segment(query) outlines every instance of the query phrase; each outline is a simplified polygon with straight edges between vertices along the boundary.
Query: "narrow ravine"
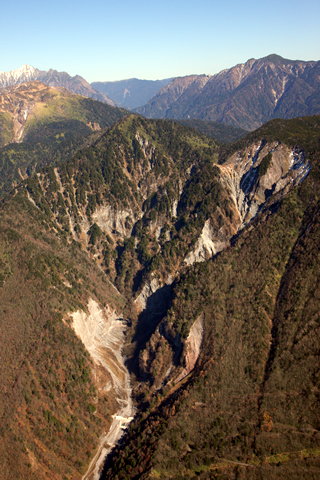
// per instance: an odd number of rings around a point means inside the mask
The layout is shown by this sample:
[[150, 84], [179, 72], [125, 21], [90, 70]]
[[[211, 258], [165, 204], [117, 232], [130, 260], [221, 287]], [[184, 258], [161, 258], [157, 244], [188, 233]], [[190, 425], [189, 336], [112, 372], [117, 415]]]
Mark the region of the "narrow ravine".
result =
[[113, 388], [117, 396], [117, 400], [120, 406], [118, 411], [113, 417], [111, 428], [101, 436], [98, 450], [95, 456], [91, 462], [82, 480], [99, 480], [100, 476], [100, 471], [104, 463], [106, 457], [122, 436], [128, 424], [132, 421], [134, 414], [134, 408], [132, 402], [132, 392], [129, 373], [125, 366], [122, 351], [126, 326], [122, 318], [119, 318], [115, 312], [109, 308], [100, 308], [99, 304], [91, 298], [88, 304], [88, 313], [80, 310], [71, 314], [73, 321], [72, 326], [76, 334], [82, 341], [97, 367], [102, 368], [109, 374], [107, 378], [111, 377], [112, 385], [108, 380], [103, 384], [100, 379], [98, 386], [99, 391], [107, 391]]

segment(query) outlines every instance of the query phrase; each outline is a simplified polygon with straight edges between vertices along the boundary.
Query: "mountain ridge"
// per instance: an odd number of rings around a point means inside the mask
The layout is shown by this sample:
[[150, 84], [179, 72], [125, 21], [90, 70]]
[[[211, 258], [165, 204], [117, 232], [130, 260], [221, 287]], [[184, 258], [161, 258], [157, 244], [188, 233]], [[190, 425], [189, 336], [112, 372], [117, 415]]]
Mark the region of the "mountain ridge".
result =
[[111, 125], [120, 118], [128, 114], [126, 110], [113, 107], [101, 102], [71, 92], [63, 87], [50, 87], [38, 81], [31, 81], [24, 83], [10, 86], [0, 90], [0, 175], [1, 195], [12, 187], [13, 183], [17, 184], [27, 175], [36, 168], [49, 163], [53, 164], [61, 158], [66, 158], [78, 148], [91, 142], [100, 131]]
[[[212, 75], [191, 75], [156, 81], [150, 81], [131, 79], [114, 82], [93, 82], [91, 85], [78, 75], [73, 77], [64, 72], [59, 72], [55, 70], [41, 71], [25, 64], [18, 70], [6, 73], [0, 71], [0, 87], [28, 80], [38, 80], [52, 86], [63, 86], [73, 92], [93, 98], [114, 105], [127, 103], [132, 110], [149, 118], [195, 119], [207, 121], [214, 121], [251, 131], [273, 118], [289, 118], [319, 114], [320, 108], [319, 95], [319, 77], [320, 61], [288, 60], [276, 54], [272, 54], [260, 59], [252, 59]], [[113, 97], [113, 101], [106, 97], [105, 92]], [[139, 102], [148, 102], [141, 106], [136, 107]]]
[[158, 90], [169, 83], [173, 79], [153, 80], [145, 80], [134, 78], [111, 82], [92, 82], [91, 85], [94, 89], [110, 97], [119, 105], [131, 109], [144, 105]]
[[67, 72], [59, 72], [56, 70], [50, 69], [46, 72], [25, 64], [17, 70], [15, 70], [8, 72], [0, 72], [0, 88], [4, 88], [10, 86], [23, 83], [27, 81], [39, 81], [51, 87], [65, 87], [73, 93], [79, 94], [115, 106], [115, 102], [102, 93], [95, 90], [92, 87], [85, 79], [78, 75], [71, 77]]
[[150, 118], [157, 117], [179, 119], [186, 118], [194, 118], [217, 121], [250, 130], [256, 129], [268, 120], [278, 117], [283, 118], [291, 118], [296, 116], [318, 114], [320, 106], [317, 100], [320, 88], [318, 71], [320, 67], [320, 62], [291, 61], [276, 55], [272, 55], [257, 60], [251, 59], [244, 63], [222, 71], [208, 78], [200, 90], [198, 81], [206, 76], [193, 76], [176, 78], [153, 97], [146, 105], [134, 110]]

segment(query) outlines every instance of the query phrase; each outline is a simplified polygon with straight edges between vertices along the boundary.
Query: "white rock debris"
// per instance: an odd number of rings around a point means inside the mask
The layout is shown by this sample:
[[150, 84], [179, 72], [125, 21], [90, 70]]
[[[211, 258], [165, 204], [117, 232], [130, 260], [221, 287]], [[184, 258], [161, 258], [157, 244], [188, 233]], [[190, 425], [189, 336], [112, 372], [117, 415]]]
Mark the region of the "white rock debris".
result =
[[[130, 379], [129, 374], [125, 366], [122, 354], [122, 349], [124, 341], [124, 334], [126, 326], [122, 318], [118, 317], [115, 311], [108, 307], [102, 309], [95, 300], [90, 299], [88, 303], [88, 312], [80, 311], [74, 312], [70, 314], [73, 320], [72, 326], [76, 334], [82, 341], [86, 349], [90, 354], [93, 360], [96, 365], [102, 367], [108, 372], [112, 379], [113, 387], [117, 395], [117, 400], [120, 406], [120, 410], [113, 417], [113, 421], [109, 431], [104, 434], [100, 440], [100, 446], [97, 453], [91, 463], [87, 472], [83, 478], [84, 480], [90, 477], [94, 480], [99, 480], [99, 470], [105, 458], [121, 437], [125, 428], [132, 421], [134, 414], [134, 408], [132, 403]], [[111, 387], [108, 382], [105, 386], [99, 386], [101, 390], [107, 390]]]
[[146, 283], [138, 297], [135, 300], [135, 302], [139, 307], [141, 311], [145, 309], [146, 309], [147, 303], [148, 298], [157, 291], [160, 287], [161, 286], [158, 280], [159, 279], [153, 278], [151, 281]]
[[185, 367], [179, 375], [174, 381], [174, 383], [177, 383], [187, 376], [194, 368], [197, 362], [200, 355], [204, 332], [204, 316], [202, 313], [196, 320], [193, 324], [191, 328], [185, 344], [185, 354], [184, 358], [185, 362]]
[[186, 257], [184, 261], [187, 265], [191, 265], [198, 262], [202, 262], [206, 260], [214, 255], [220, 251], [225, 247], [225, 242], [220, 241], [215, 237], [217, 237], [216, 233], [212, 227], [211, 228], [210, 219], [208, 219], [205, 223], [204, 227], [193, 251], [190, 252]]
[[[294, 186], [301, 182], [310, 171], [310, 163], [306, 161], [304, 151], [297, 149], [292, 149], [276, 141], [271, 144], [265, 144], [259, 142], [255, 145], [250, 147], [242, 154], [238, 152], [231, 156], [224, 165], [219, 165], [220, 173], [219, 179], [222, 185], [228, 189], [238, 218], [238, 223], [234, 225], [235, 233], [239, 231], [251, 220], [256, 216], [270, 196], [279, 192], [284, 195]], [[208, 218], [196, 243], [195, 249], [186, 256], [184, 262], [189, 265], [206, 260], [222, 250], [227, 245], [229, 238], [224, 238], [220, 231], [215, 231]], [[262, 175], [259, 174], [259, 166], [268, 153], [272, 153], [272, 158], [266, 172]]]
[[98, 206], [92, 216], [93, 221], [104, 231], [111, 234], [114, 232], [121, 235], [121, 236], [125, 237], [131, 234], [131, 229], [126, 228], [126, 222], [128, 217], [134, 219], [136, 214], [131, 210], [119, 210], [108, 205], [106, 206]]

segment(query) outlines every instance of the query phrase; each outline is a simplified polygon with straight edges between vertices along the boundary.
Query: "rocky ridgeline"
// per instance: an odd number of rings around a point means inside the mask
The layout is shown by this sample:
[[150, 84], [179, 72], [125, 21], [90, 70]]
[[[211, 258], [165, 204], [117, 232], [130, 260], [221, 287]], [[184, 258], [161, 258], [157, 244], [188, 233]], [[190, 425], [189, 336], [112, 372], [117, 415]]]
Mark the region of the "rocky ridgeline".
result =
[[26, 64], [19, 68], [19, 69], [8, 72], [0, 72], [0, 88], [6, 88], [6, 87], [32, 81], [39, 81], [51, 87], [63, 87], [74, 93], [98, 100], [113, 106], [116, 104], [112, 100], [102, 93], [96, 90], [83, 78], [79, 75], [72, 77], [65, 72], [61, 72], [51, 69], [47, 71], [42, 71]]
[[197, 119], [216, 121], [248, 130], [254, 130], [272, 118], [292, 118], [303, 115], [312, 115], [320, 113], [320, 105], [316, 99], [319, 91], [319, 74], [320, 62], [310, 61], [297, 61], [285, 59], [277, 55], [270, 55], [260, 59], [251, 59], [244, 63], [222, 71], [215, 75], [211, 76], [204, 75], [181, 77], [174, 79], [168, 86], [164, 87], [145, 105], [136, 109], [136, 111], [150, 118]]

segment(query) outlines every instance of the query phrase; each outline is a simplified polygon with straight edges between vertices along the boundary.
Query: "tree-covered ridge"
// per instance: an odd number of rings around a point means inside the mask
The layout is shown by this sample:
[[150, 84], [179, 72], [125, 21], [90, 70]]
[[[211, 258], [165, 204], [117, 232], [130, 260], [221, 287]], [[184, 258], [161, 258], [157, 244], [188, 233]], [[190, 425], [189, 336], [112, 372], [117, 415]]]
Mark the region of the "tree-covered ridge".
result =
[[[176, 268], [188, 251], [189, 246], [194, 243], [206, 220], [215, 212], [217, 202], [225, 213], [226, 219], [232, 215], [221, 186], [215, 178], [217, 174], [214, 169], [218, 150], [213, 140], [171, 122], [149, 121], [133, 116], [123, 120], [105, 133], [89, 148], [81, 150], [70, 160], [62, 164], [56, 169], [43, 169], [26, 181], [28, 193], [35, 202], [48, 216], [48, 225], [53, 221], [70, 236], [80, 242], [101, 260], [101, 266], [109, 272], [119, 288], [126, 288], [127, 293], [138, 286], [135, 276], [139, 271], [149, 275], [161, 266], [164, 272]], [[110, 224], [102, 229], [101, 234], [92, 236], [91, 228], [96, 221], [104, 222], [98, 217], [109, 208], [113, 216], [121, 218], [115, 227]], [[123, 242], [126, 237], [129, 243]]]
[[[24, 139], [29, 142], [34, 143], [37, 139], [41, 137], [40, 127], [55, 128], [51, 124], [64, 119], [69, 120], [76, 120], [87, 125], [92, 129], [97, 128], [103, 129], [113, 124], [122, 117], [128, 114], [127, 110], [115, 108], [95, 100], [83, 97], [79, 95], [71, 95], [66, 91], [55, 90], [53, 94], [48, 98], [46, 96], [41, 97], [41, 101], [37, 103], [30, 116], [28, 117], [25, 128]], [[69, 133], [67, 127], [65, 132]]]
[[[79, 150], [74, 157], [54, 168], [43, 169], [26, 180], [28, 194], [38, 207], [46, 213], [49, 225], [57, 224], [66, 236], [80, 242], [94, 257], [98, 263], [111, 277], [121, 291], [131, 295], [139, 289], [147, 279], [151, 280], [155, 272], [164, 282], [170, 273], [174, 275], [184, 265], [184, 261], [191, 262], [190, 251], [199, 248], [197, 242], [201, 233], [216, 236], [219, 245], [209, 248], [221, 250], [238, 230], [241, 223], [239, 211], [228, 185], [225, 172], [216, 165], [220, 149], [213, 140], [174, 122], [157, 120], [147, 120], [132, 115], [122, 120], [101, 135], [91, 146]], [[253, 167], [254, 179], [257, 185], [273, 164], [271, 151], [275, 144], [270, 134], [267, 140], [262, 136], [260, 161]], [[247, 149], [243, 160], [253, 154], [248, 146], [256, 142], [258, 137], [254, 137], [245, 143], [235, 145], [241, 150]], [[91, 234], [94, 223], [99, 227], [99, 233]], [[272, 196], [272, 190], [266, 190], [266, 195]]]
[[97, 390], [96, 378], [92, 375], [93, 367], [92, 360], [72, 330], [66, 314], [79, 309], [85, 310], [88, 298], [94, 298], [103, 305], [108, 304], [119, 311], [123, 308], [124, 300], [75, 242], [69, 243], [57, 229], [51, 231], [47, 227], [45, 215], [19, 192], [12, 199], [3, 201], [1, 207], [0, 255], [1, 325], [0, 342], [1, 372], [0, 431], [1, 468], [5, 478], [19, 478], [44, 479], [51, 478], [52, 472], [60, 478], [81, 478], [80, 474], [94, 452], [102, 429], [108, 428], [117, 405], [112, 391], [106, 394]]
[[182, 120], [178, 120], [179, 123], [185, 126], [199, 130], [203, 134], [213, 137], [216, 141], [227, 143], [233, 143], [248, 133], [246, 130], [221, 123], [212, 121], [207, 121], [196, 119], [184, 119]]
[[[171, 478], [192, 476], [234, 478], [238, 470], [227, 460], [255, 465], [257, 475], [276, 459], [288, 479], [287, 458], [299, 463], [300, 453], [315, 462], [318, 450], [317, 421], [314, 406], [318, 394], [316, 341], [311, 336], [317, 325], [317, 244], [319, 185], [319, 147], [315, 135], [318, 119], [303, 118], [280, 129], [269, 123], [266, 134], [254, 136], [225, 151], [210, 138], [170, 121], [148, 120], [131, 115], [120, 120], [70, 157], [53, 166], [40, 168], [1, 201], [0, 287], [4, 300], [0, 334], [5, 336], [3, 380], [4, 396], [3, 462], [7, 462], [17, 479], [30, 467], [30, 478], [50, 478], [54, 475], [79, 478], [93, 456], [98, 433], [107, 428], [116, 409], [113, 392], [95, 392], [96, 373], [81, 341], [74, 339], [66, 313], [84, 309], [92, 297], [102, 306], [109, 305], [127, 320], [125, 353], [132, 376], [135, 403], [141, 412], [124, 443], [115, 454], [108, 478]], [[194, 370], [190, 369], [188, 339], [197, 320], [201, 323], [199, 359]], [[27, 439], [21, 448], [18, 443], [18, 427]], [[19, 451], [21, 463], [14, 465], [14, 452]], [[304, 414], [301, 406], [305, 400], [309, 414]], [[242, 217], [244, 208], [249, 209], [250, 217]], [[288, 418], [286, 405], [291, 404], [291, 413]], [[10, 405], [19, 413], [14, 418]], [[92, 416], [92, 430], [87, 431]], [[292, 386], [296, 375], [298, 386]]]
[[1, 136], [0, 145], [4, 145], [9, 143], [13, 141], [14, 139], [14, 128], [13, 121], [9, 113], [4, 112], [0, 112], [0, 134]]
[[97, 101], [72, 94], [66, 90], [47, 87], [39, 82], [31, 82], [21, 85], [0, 90], [0, 183], [2, 195], [20, 182], [22, 178], [44, 165], [52, 165], [71, 157], [78, 149], [90, 144], [97, 136], [98, 132], [113, 124], [122, 117], [128, 114], [127, 110], [115, 108]]
[[[155, 348], [149, 374], [151, 379], [143, 399], [145, 411], [137, 418], [125, 440], [115, 451], [106, 466], [103, 478], [196, 478], [211, 479], [266, 478], [271, 479], [318, 478], [320, 446], [318, 405], [319, 397], [319, 247], [320, 151], [319, 147], [309, 156], [313, 166], [308, 178], [275, 205], [265, 208], [256, 218], [234, 241], [230, 247], [210, 261], [199, 264], [186, 272], [175, 287], [171, 310], [159, 326], [157, 336], [146, 348]], [[205, 322], [201, 355], [194, 371], [183, 381], [175, 385], [170, 376], [157, 391], [151, 387], [159, 381], [151, 374], [164, 364], [169, 343], [175, 338], [174, 347], [178, 347], [177, 334], [183, 335], [201, 314]], [[185, 352], [181, 351], [181, 368], [186, 360]]]

